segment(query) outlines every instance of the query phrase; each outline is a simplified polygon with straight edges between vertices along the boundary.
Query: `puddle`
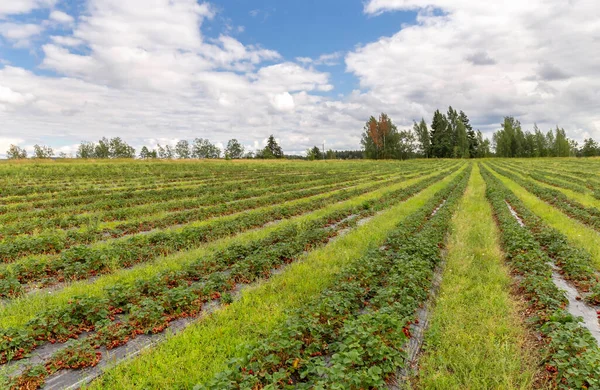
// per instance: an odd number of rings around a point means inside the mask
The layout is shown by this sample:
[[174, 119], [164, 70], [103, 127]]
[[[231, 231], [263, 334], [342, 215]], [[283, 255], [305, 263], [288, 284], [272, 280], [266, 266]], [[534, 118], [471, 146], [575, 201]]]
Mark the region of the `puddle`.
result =
[[557, 271], [558, 268], [553, 264], [550, 264], [554, 271], [552, 277], [553, 281], [558, 288], [565, 291], [569, 302], [567, 309], [568, 312], [577, 317], [581, 317], [583, 320], [582, 326], [588, 329], [599, 345], [600, 345], [600, 324], [598, 318], [597, 309], [587, 304], [582, 300], [577, 300], [577, 297], [581, 297], [581, 294], [560, 275]]
[[514, 218], [515, 218], [521, 227], [525, 227], [525, 225], [524, 223], [517, 213], [510, 204], [506, 201], [505, 202], [506, 204]]

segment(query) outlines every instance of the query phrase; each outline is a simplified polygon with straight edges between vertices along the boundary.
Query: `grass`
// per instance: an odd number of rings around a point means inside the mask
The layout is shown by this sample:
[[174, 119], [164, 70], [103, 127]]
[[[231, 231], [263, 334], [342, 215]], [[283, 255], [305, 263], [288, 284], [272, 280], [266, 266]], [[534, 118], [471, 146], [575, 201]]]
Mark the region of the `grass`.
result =
[[[0, 304], [0, 328], [21, 327], [38, 313], [46, 308], [64, 305], [75, 296], [100, 296], [104, 294], [104, 289], [117, 283], [130, 283], [137, 279], [146, 278], [167, 269], [174, 270], [179, 269], [185, 265], [216, 250], [223, 248], [234, 242], [246, 242], [265, 237], [274, 230], [283, 225], [279, 224], [253, 230], [206, 244], [197, 249], [164, 257], [160, 257], [151, 262], [128, 269], [120, 269], [111, 274], [102, 276], [92, 282], [84, 280], [72, 283], [57, 291], [52, 293], [45, 291], [34, 293]], [[346, 201], [336, 203], [313, 212], [286, 220], [280, 223], [300, 222], [313, 220], [338, 209], [353, 205], [358, 205], [369, 199], [377, 198], [385, 193], [412, 185], [436, 173], [422, 177], [411, 179], [358, 196]], [[455, 172], [443, 181], [446, 182], [459, 173]]]
[[600, 270], [600, 234], [594, 230], [579, 222], [569, 217], [561, 211], [542, 201], [537, 197], [513, 181], [503, 176], [492, 170], [489, 170], [523, 202], [528, 209], [544, 220], [549, 225], [565, 235], [572, 245], [585, 249], [591, 254], [596, 269]]
[[440, 292], [425, 339], [425, 353], [421, 360], [421, 369], [417, 387], [427, 389], [530, 389], [535, 378], [537, 365], [535, 357], [527, 348], [527, 331], [518, 314], [519, 305], [510, 294], [511, 282], [508, 269], [503, 263], [503, 254], [500, 247], [498, 231], [493, 220], [491, 208], [485, 197], [485, 184], [476, 165], [469, 184], [456, 214], [453, 218], [447, 256]]
[[450, 176], [426, 189], [412, 198], [377, 215], [368, 223], [323, 247], [311, 252], [300, 261], [291, 265], [282, 273], [249, 288], [242, 293], [241, 298], [229, 306], [220, 309], [210, 316], [198, 322], [180, 334], [172, 337], [154, 349], [143, 353], [138, 357], [109, 371], [90, 387], [97, 389], [165, 388], [191, 388], [196, 384], [206, 381], [225, 368], [227, 360], [244, 352], [239, 349], [240, 345], [258, 340], [285, 320], [286, 310], [298, 307], [309, 300], [314, 299], [335, 280], [335, 276], [347, 265], [355, 261], [371, 247], [381, 244], [388, 233], [404, 218], [422, 206], [439, 190], [448, 184]]

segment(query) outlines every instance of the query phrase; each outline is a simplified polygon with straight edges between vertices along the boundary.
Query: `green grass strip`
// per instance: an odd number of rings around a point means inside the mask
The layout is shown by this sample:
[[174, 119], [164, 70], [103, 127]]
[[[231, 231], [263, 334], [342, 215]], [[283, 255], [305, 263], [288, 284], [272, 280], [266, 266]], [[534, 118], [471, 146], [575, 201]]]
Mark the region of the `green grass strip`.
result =
[[[376, 199], [388, 192], [408, 187], [435, 174], [433, 174], [404, 181], [400, 183], [369, 192], [342, 202], [335, 203], [310, 213], [291, 218], [274, 225], [263, 228], [255, 229], [237, 235], [201, 245], [198, 249], [176, 253], [172, 255], [158, 257], [149, 263], [141, 264], [130, 269], [120, 269], [111, 274], [101, 276], [93, 282], [83, 280], [72, 283], [59, 291], [49, 293], [45, 291], [30, 294], [10, 301], [0, 305], [0, 328], [21, 327], [41, 311], [45, 309], [64, 305], [75, 296], [97, 297], [103, 294], [106, 287], [119, 283], [129, 283], [141, 278], [146, 278], [166, 270], [177, 270], [198, 258], [237, 242], [241, 243], [266, 237], [269, 233], [285, 224], [314, 220], [330, 212], [354, 205], [358, 205], [371, 199]], [[462, 169], [452, 174], [448, 178], [454, 178]]]
[[485, 184], [476, 164], [467, 189], [452, 222], [448, 251], [440, 292], [425, 339], [425, 353], [420, 363], [419, 388], [431, 389], [521, 389], [530, 388], [535, 377], [537, 364], [531, 354], [526, 351], [526, 330], [518, 316], [518, 305], [509, 293], [511, 281], [507, 267], [503, 265], [503, 254], [500, 248], [498, 230], [493, 220], [491, 208], [485, 197]]
[[383, 212], [364, 225], [324, 247], [310, 253], [302, 260], [289, 266], [283, 273], [245, 290], [240, 298], [231, 305], [222, 309], [178, 335], [172, 337], [154, 349], [143, 353], [135, 359], [108, 371], [92, 388], [99, 389], [164, 388], [191, 388], [197, 383], [206, 381], [225, 368], [225, 364], [230, 358], [239, 354], [238, 346], [254, 342], [267, 334], [285, 319], [285, 311], [298, 307], [315, 297], [332, 283], [344, 267], [356, 260], [370, 248], [381, 244], [388, 233], [404, 218], [420, 208], [438, 191], [446, 186], [456, 174], [453, 174], [426, 189], [414, 197]]
[[496, 177], [520, 199], [529, 210], [544, 220], [547, 224], [556, 229], [567, 237], [571, 244], [584, 249], [590, 253], [595, 267], [600, 271], [600, 234], [596, 231], [581, 223], [569, 217], [559, 210], [541, 200], [521, 186], [510, 179], [501, 175], [493, 170], [489, 171]]

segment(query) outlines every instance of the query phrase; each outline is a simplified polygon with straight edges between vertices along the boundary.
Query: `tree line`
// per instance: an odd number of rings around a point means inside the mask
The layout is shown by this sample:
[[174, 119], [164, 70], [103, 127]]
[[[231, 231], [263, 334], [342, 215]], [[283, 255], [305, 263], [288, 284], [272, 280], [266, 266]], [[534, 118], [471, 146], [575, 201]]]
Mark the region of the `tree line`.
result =
[[557, 127], [544, 134], [535, 124], [533, 131], [523, 131], [520, 122], [513, 117], [505, 117], [500, 129], [493, 133], [491, 141], [483, 136], [480, 130], [474, 130], [467, 115], [462, 111], [457, 111], [450, 106], [446, 113], [435, 110], [430, 126], [423, 118], [420, 122], [414, 122], [413, 127], [405, 130], [399, 130], [387, 114], [383, 113], [377, 118], [372, 115], [364, 126], [361, 141], [365, 158], [372, 159], [446, 158], [520, 157], [585, 157], [600, 156], [600, 146], [591, 138], [585, 139], [581, 148], [575, 140], [568, 138], [564, 129]]
[[[283, 151], [273, 135], [269, 136], [265, 147], [254, 151], [247, 151], [237, 139], [230, 139], [223, 151], [207, 139], [197, 138], [192, 141], [180, 140], [174, 146], [158, 144], [155, 148], [143, 146], [137, 156], [135, 149], [119, 137], [108, 139], [104, 137], [97, 142], [81, 142], [76, 151], [76, 158], [91, 159], [139, 158], [144, 159], [217, 159], [221, 158], [230, 159], [252, 158], [263, 159], [281, 159], [279, 158], [313, 160], [336, 159], [388, 159], [439, 158], [527, 157], [587, 157], [600, 156], [600, 145], [590, 137], [585, 139], [581, 148], [575, 140], [567, 138], [565, 130], [559, 127], [544, 133], [535, 124], [532, 131], [523, 131], [520, 122], [513, 117], [505, 117], [500, 129], [493, 133], [491, 141], [483, 136], [480, 130], [474, 130], [467, 115], [462, 110], [458, 111], [450, 106], [445, 114], [436, 109], [429, 126], [423, 118], [409, 129], [399, 130], [390, 117], [383, 112], [378, 118], [371, 116], [364, 126], [361, 140], [362, 150], [348, 150], [344, 151], [322, 150], [316, 146], [307, 150], [304, 156], [296, 155], [284, 155]], [[48, 146], [35, 144], [32, 158], [45, 159], [56, 157], [53, 148]], [[28, 157], [27, 152], [24, 148], [11, 144], [6, 154], [8, 159], [24, 159]], [[64, 158], [69, 157], [64, 153], [60, 153], [57, 157]]]
[[[97, 142], [81, 142], [76, 151], [76, 158], [85, 159], [125, 159], [138, 157], [142, 159], [217, 159], [223, 157], [227, 159], [255, 158], [262, 159], [279, 159], [284, 157], [283, 151], [273, 135], [270, 135], [264, 148], [254, 151], [246, 151], [242, 144], [236, 139], [229, 140], [226, 147], [223, 151], [207, 139], [197, 138], [192, 141], [180, 140], [174, 146], [157, 144], [156, 149], [143, 145], [138, 156], [136, 150], [119, 137], [108, 139], [104, 137]], [[47, 159], [55, 157], [53, 148], [43, 145], [35, 144], [32, 158]], [[26, 149], [11, 144], [6, 153], [8, 159], [24, 159], [28, 157]], [[63, 158], [68, 157], [64, 152], [56, 157]]]

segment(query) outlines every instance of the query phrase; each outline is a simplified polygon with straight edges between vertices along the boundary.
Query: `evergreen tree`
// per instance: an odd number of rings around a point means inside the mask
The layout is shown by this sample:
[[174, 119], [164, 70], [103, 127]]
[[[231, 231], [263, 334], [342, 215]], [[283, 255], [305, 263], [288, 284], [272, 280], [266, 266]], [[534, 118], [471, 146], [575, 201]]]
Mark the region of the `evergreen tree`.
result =
[[432, 157], [443, 158], [448, 158], [452, 156], [452, 151], [453, 147], [452, 140], [451, 127], [446, 118], [439, 110], [436, 110], [433, 116], [431, 127], [431, 153]]
[[478, 143], [478, 139], [476, 133], [473, 128], [466, 114], [461, 110], [459, 114], [459, 120], [462, 122], [466, 129], [469, 145], [469, 156], [472, 158], [476, 157], [477, 153]]
[[429, 158], [431, 155], [431, 138], [427, 124], [423, 118], [422, 118], [420, 122], [418, 123], [415, 122], [413, 126], [414, 132], [419, 143], [420, 148], [421, 152], [425, 158]]
[[537, 124], [534, 124], [534, 130], [535, 148], [534, 157], [548, 157], [548, 150], [547, 139], [538, 127]]
[[277, 142], [273, 135], [270, 135], [267, 141], [267, 145], [263, 149], [256, 152], [256, 158], [267, 159], [276, 159], [283, 158], [284, 156], [282, 149]]
[[600, 154], [600, 147], [599, 147], [597, 142], [591, 138], [587, 138], [589, 139], [585, 139], [581, 151], [582, 156], [586, 157], [590, 157], [599, 156]]
[[470, 156], [469, 146], [469, 141], [467, 133], [467, 129], [460, 119], [457, 120], [456, 131], [457, 137], [454, 156], [456, 158], [469, 158]]
[[316, 146], [312, 147], [314, 148], [309, 148], [307, 151], [307, 159], [311, 161], [315, 160], [319, 160], [323, 158], [323, 156], [321, 150]]

